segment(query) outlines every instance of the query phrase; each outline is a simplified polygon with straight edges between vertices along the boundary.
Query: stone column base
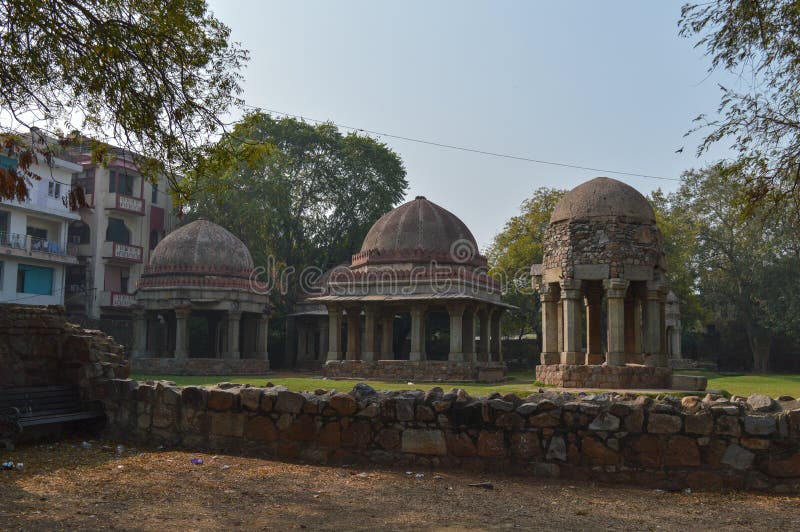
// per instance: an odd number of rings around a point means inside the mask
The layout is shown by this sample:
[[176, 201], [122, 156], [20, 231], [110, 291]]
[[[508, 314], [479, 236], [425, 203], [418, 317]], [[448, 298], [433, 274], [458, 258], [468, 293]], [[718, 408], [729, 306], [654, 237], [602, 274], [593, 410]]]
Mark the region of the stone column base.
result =
[[602, 365], [605, 361], [605, 355], [601, 353], [590, 353], [586, 355], [586, 365]]
[[617, 367], [626, 365], [626, 354], [623, 352], [608, 352], [607, 365], [610, 366], [617, 366]]
[[465, 357], [464, 353], [449, 353], [448, 356], [448, 362], [465, 362]]
[[561, 352], [560, 355], [560, 364], [580, 365], [585, 364], [585, 352]]
[[556, 352], [547, 353], [543, 352], [540, 355], [540, 365], [554, 365], [560, 363], [560, 354]]
[[361, 359], [365, 361], [374, 361], [378, 358], [376, 353], [374, 352], [363, 352], [362, 355]]

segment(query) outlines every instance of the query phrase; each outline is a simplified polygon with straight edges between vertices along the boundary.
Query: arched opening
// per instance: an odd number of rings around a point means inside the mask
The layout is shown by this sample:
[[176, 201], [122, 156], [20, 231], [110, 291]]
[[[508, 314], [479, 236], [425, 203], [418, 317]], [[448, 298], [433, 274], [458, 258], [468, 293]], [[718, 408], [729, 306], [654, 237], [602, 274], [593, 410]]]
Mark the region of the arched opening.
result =
[[70, 223], [68, 227], [68, 242], [71, 244], [81, 245], [90, 243], [91, 230], [89, 225], [80, 220], [77, 220]]

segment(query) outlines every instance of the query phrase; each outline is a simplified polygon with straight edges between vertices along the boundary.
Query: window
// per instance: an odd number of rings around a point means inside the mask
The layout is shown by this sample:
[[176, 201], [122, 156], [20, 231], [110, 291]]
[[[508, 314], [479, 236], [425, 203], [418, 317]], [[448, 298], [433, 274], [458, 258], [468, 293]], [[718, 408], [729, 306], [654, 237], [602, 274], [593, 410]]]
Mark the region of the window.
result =
[[110, 170], [109, 187], [109, 192], [132, 196], [133, 196], [134, 176], [120, 171]]
[[73, 244], [90, 244], [90, 227], [81, 221], [72, 221], [68, 228], [68, 241]]
[[130, 230], [125, 225], [123, 220], [115, 218], [108, 218], [108, 226], [106, 236], [106, 241], [115, 242], [121, 244], [130, 244], [131, 234]]
[[152, 229], [150, 233], [150, 237], [149, 244], [150, 250], [156, 249], [155, 248], [159, 241], [160, 234], [158, 230], [156, 229]]
[[155, 205], [156, 204], [158, 204], [158, 183], [153, 183], [151, 186], [152, 189], [151, 194], [151, 203]]
[[17, 293], [23, 293], [45, 295], [52, 295], [53, 277], [53, 269], [22, 264], [19, 264], [17, 274]]
[[55, 198], [61, 198], [61, 183], [50, 181], [48, 184], [48, 195]]

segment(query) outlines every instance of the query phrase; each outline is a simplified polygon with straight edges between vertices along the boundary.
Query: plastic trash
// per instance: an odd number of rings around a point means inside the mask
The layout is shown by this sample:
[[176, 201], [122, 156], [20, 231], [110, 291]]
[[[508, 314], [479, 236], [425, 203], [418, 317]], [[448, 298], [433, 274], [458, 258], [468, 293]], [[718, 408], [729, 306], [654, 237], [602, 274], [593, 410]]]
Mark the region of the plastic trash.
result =
[[5, 470], [10, 470], [15, 468], [15, 463], [11, 461], [7, 461], [0, 464], [0, 467]]
[[367, 478], [368, 476], [369, 475], [365, 472], [362, 472], [358, 474], [355, 476], [362, 478]]
[[20, 471], [24, 468], [24, 463], [16, 463], [16, 469]]
[[226, 464], [224, 464], [219, 468], [222, 470], [226, 470], [230, 468], [230, 466]]
[[85, 449], [87, 449], [92, 448], [92, 444], [86, 441], [84, 441], [81, 443], [81, 447]]
[[190, 459], [190, 462], [195, 465], [203, 465], [204, 463], [203, 459], [201, 458], [194, 457]]
[[117, 455], [121, 455], [124, 453], [125, 449], [126, 448], [122, 445], [117, 445], [116, 449], [116, 453]]
[[417, 478], [424, 478], [425, 475], [422, 473], [418, 473], [414, 476]]

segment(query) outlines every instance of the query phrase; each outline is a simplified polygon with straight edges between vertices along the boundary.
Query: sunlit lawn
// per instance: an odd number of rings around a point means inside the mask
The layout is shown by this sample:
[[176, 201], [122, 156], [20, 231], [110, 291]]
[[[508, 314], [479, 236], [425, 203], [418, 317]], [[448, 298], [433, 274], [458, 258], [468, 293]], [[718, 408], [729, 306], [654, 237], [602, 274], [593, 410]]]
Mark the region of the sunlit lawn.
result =
[[[133, 374], [132, 378], [139, 380], [170, 380], [179, 385], [210, 385], [222, 382], [228, 382], [264, 386], [267, 382], [285, 386], [293, 391], [312, 391], [318, 389], [349, 391], [361, 380], [330, 380], [309, 374], [287, 373], [276, 372], [265, 376], [186, 376]], [[800, 398], [800, 374], [724, 374], [706, 371], [689, 370], [678, 373], [693, 375], [702, 375], [708, 377], [708, 390], [725, 390], [734, 395], [748, 396], [754, 393], [759, 393], [775, 397], [786, 395]], [[403, 382], [375, 381], [365, 381], [375, 388], [381, 390], [428, 389], [438, 385], [446, 390], [453, 388], [462, 388], [472, 395], [487, 395], [493, 392], [504, 394], [512, 392], [523, 397], [538, 390], [541, 386], [534, 383], [535, 377], [533, 372], [510, 372], [508, 379], [501, 384], [484, 384], [451, 382], [443, 383], [422, 382], [411, 384]]]

